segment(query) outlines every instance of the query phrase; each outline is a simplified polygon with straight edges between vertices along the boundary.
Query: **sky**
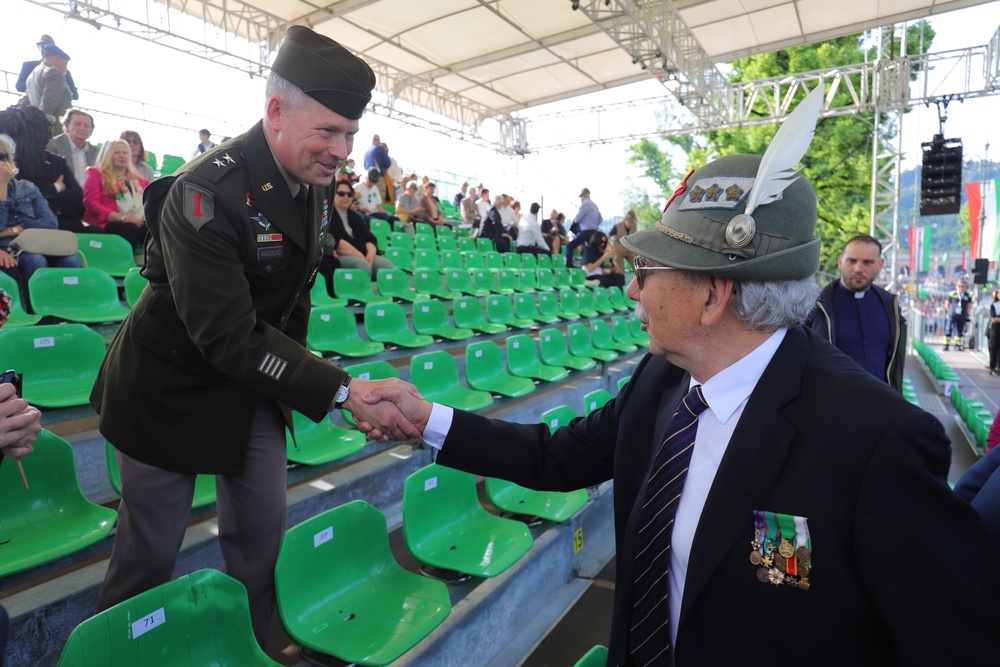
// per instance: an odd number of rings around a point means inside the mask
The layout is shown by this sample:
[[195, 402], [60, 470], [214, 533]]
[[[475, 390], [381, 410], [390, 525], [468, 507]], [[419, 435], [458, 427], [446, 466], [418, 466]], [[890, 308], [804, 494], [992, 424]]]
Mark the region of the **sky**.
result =
[[[8, 105], [17, 99], [2, 90], [12, 90], [21, 61], [38, 58], [35, 43], [43, 32], [49, 34], [71, 56], [70, 69], [81, 92], [80, 105], [108, 111], [95, 114], [94, 143], [118, 136], [125, 128], [139, 131], [147, 148], [158, 155], [173, 154], [188, 158], [198, 143], [197, 129], [209, 128], [216, 139], [241, 133], [258, 121], [263, 112], [264, 80], [111, 30], [98, 31], [84, 23], [64, 19], [61, 13], [20, 0], [5, 0], [5, 15], [14, 18], [17, 29], [7, 34], [21, 38], [9, 42], [0, 68], [6, 72], [6, 86], [0, 85], [0, 101]], [[579, 190], [587, 186], [606, 219], [624, 214], [626, 191], [636, 188], [667, 199], [627, 158], [629, 141], [583, 147], [541, 150], [523, 157], [504, 157], [486, 149], [369, 113], [364, 118], [352, 155], [360, 164], [373, 134], [379, 134], [406, 173], [428, 174], [439, 183], [438, 195], [450, 197], [462, 180], [485, 184], [493, 193], [506, 192], [526, 202], [540, 202], [544, 214], [554, 207], [572, 218], [580, 202]], [[989, 159], [1000, 160], [1000, 95], [949, 105], [945, 136], [963, 138], [966, 156], [986, 157], [985, 143], [990, 142]], [[1000, 23], [1000, 0], [929, 18], [937, 33], [931, 52], [940, 52], [988, 43]], [[666, 89], [652, 80], [541, 107], [532, 113], [575, 109], [662, 96]], [[921, 141], [929, 141], [938, 130], [938, 109], [920, 106], [904, 117], [903, 131], [904, 169], [919, 165]], [[578, 122], [581, 138], [593, 130], [593, 121], [576, 121], [572, 115], [567, 122]], [[133, 120], [127, 117], [154, 119], [177, 127]], [[958, 76], [962, 72], [940, 72], [939, 78]], [[946, 79], [937, 92], [954, 88]], [[534, 145], [546, 145], [541, 136]]]

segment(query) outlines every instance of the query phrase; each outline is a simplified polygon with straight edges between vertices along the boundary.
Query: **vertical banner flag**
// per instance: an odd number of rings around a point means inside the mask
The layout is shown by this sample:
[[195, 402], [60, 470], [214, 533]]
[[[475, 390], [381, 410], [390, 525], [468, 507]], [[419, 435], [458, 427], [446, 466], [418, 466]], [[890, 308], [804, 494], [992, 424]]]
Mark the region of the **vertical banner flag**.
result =
[[916, 275], [918, 270], [917, 263], [917, 258], [919, 250], [917, 246], [918, 227], [909, 226], [908, 231], [909, 263], [908, 264], [911, 275]]
[[918, 270], [926, 272], [930, 270], [931, 258], [931, 244], [933, 227], [929, 226], [926, 226], [922, 228], [923, 236], [920, 246], [921, 254]]
[[[996, 195], [999, 178], [984, 182], [969, 182], [965, 184], [968, 197], [969, 209], [970, 239], [970, 249], [973, 256], [985, 258], [996, 262], [1000, 253], [1000, 231], [997, 224], [999, 202]], [[981, 213], [985, 215], [980, 230], [980, 219]]]

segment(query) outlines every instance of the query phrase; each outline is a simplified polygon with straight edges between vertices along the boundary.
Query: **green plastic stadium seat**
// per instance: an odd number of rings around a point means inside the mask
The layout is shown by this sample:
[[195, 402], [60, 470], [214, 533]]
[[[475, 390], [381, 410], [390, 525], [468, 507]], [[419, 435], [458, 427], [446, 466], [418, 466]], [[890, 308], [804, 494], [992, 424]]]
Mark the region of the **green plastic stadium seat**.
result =
[[287, 457], [289, 461], [306, 465], [321, 465], [344, 457], [363, 449], [366, 443], [366, 436], [358, 431], [338, 426], [325, 417], [317, 424], [303, 414], [293, 411], [294, 440], [286, 428]]
[[497, 271], [497, 285], [496, 292], [503, 294], [512, 294], [519, 291], [520, 285], [518, 269], [504, 268]]
[[[457, 241], [454, 236], [440, 234], [437, 238], [437, 247], [442, 252], [446, 250], [457, 252], [458, 248]], [[451, 228], [445, 227], [441, 227], [442, 230]]]
[[392, 233], [392, 227], [388, 221], [378, 218], [373, 217], [369, 219], [369, 227], [372, 232], [380, 232], [387, 235]]
[[486, 268], [485, 259], [485, 255], [480, 251], [466, 251], [464, 254], [465, 268], [472, 270], [478, 268]]
[[611, 327], [606, 320], [596, 319], [591, 322], [591, 333], [593, 346], [600, 350], [616, 350], [621, 353], [628, 354], [637, 351], [638, 347], [630, 342], [620, 342], [614, 338]]
[[[532, 293], [536, 292], [537, 276], [535, 269], [507, 269], [513, 277], [514, 281], [513, 286], [514, 292], [527, 293]], [[501, 276], [497, 278], [502, 286], [508, 286], [502, 281], [509, 280]]]
[[[196, 476], [192, 505], [193, 509], [210, 505], [216, 502], [216, 479], [214, 475], [200, 474]], [[105, 439], [106, 466], [110, 484], [117, 494], [121, 495], [121, 483], [120, 472], [114, 447]]]
[[441, 268], [440, 259], [437, 249], [430, 249], [416, 248], [414, 255], [414, 266], [415, 270], [426, 269], [434, 269], [436, 270]]
[[389, 247], [383, 254], [392, 264], [394, 268], [400, 269], [409, 273], [413, 273], [414, 267], [412, 252], [404, 248], [398, 247]]
[[487, 297], [486, 312], [487, 321], [504, 325], [514, 328], [526, 328], [534, 326], [537, 323], [532, 319], [520, 318], [515, 316], [509, 297], [505, 295], [492, 295]]
[[419, 348], [433, 343], [433, 337], [429, 335], [417, 334], [410, 330], [406, 311], [401, 305], [393, 303], [369, 304], [365, 307], [364, 317], [364, 329], [371, 340], [395, 345], [408, 348]]
[[608, 649], [600, 645], [596, 645], [587, 652], [573, 667], [606, 667], [608, 659]]
[[52, 316], [71, 321], [88, 323], [121, 322], [129, 312], [120, 302], [116, 282], [111, 276], [99, 269], [53, 268], [43, 268], [37, 270], [29, 280], [29, 290], [33, 309], [36, 314]]
[[536, 270], [537, 288], [539, 290], [551, 290], [555, 288], [554, 279], [553, 269], [540, 267]]
[[595, 317], [599, 314], [596, 305], [596, 298], [592, 290], [584, 288], [573, 288], [579, 300], [579, 314], [583, 317]]
[[585, 282], [587, 278], [586, 272], [580, 268], [574, 268], [570, 269], [567, 269], [570, 286], [577, 289], [581, 289], [585, 287]]
[[339, 268], [334, 270], [333, 286], [336, 297], [346, 299], [350, 302], [357, 302], [363, 304], [372, 304], [389, 303], [393, 301], [391, 297], [378, 295], [373, 291], [370, 277], [363, 271], [359, 269], [349, 269]]
[[354, 500], [307, 520], [288, 530], [283, 539], [275, 570], [275, 581], [279, 615], [290, 637], [301, 646], [359, 665], [386, 665], [402, 655], [425, 637], [449, 615], [451, 607], [447, 584], [406, 571], [394, 559], [389, 541], [385, 516], [365, 501]]
[[148, 284], [148, 280], [142, 276], [140, 267], [132, 266], [126, 274], [123, 281], [126, 302], [130, 308], [134, 306], [146, 285]]
[[49, 408], [87, 405], [106, 347], [103, 337], [92, 329], [83, 324], [69, 323], [56, 325], [40, 325], [0, 329], [0, 355], [6, 368], [14, 368], [23, 375], [23, 397], [33, 405]]
[[571, 269], [561, 268], [552, 269], [554, 281], [553, 285], [557, 289], [562, 290], [571, 287], [570, 280], [570, 275]]
[[539, 290], [538, 305], [537, 305], [539, 313], [546, 319], [539, 321], [559, 321], [563, 318], [559, 318], [559, 302], [558, 295], [551, 291], [543, 291]]
[[471, 272], [466, 269], [447, 269], [445, 275], [445, 281], [448, 289], [453, 292], [459, 292], [463, 294], [474, 296], [485, 296], [489, 294], [489, 290], [481, 290], [473, 286]]
[[611, 305], [615, 307], [617, 310], [624, 311], [633, 310], [635, 306], [635, 302], [628, 298], [620, 287], [612, 286], [607, 289]]
[[475, 251], [476, 247], [475, 239], [468, 237], [463, 236], [458, 238], [458, 249], [463, 252]]
[[440, 253], [441, 261], [441, 265], [443, 269], [448, 269], [452, 268], [459, 269], [464, 269], [464, 259], [460, 251], [453, 249], [442, 249]]
[[355, 315], [349, 309], [339, 306], [322, 306], [313, 308], [310, 313], [307, 335], [307, 345], [310, 349], [325, 353], [332, 353], [349, 357], [366, 357], [383, 352], [385, 348], [383, 343], [363, 340], [359, 334]]
[[404, 301], [412, 301], [416, 298], [416, 294], [410, 284], [410, 279], [408, 275], [400, 269], [381, 269], [377, 272], [376, 283], [378, 291], [381, 296], [385, 296]]
[[57, 667], [220, 667], [225, 666], [256, 667], [280, 667], [280, 663], [272, 661], [257, 644], [252, 629], [246, 590], [241, 583], [216, 570], [206, 569], [186, 575], [133, 597], [91, 617], [72, 631]]
[[485, 478], [485, 492], [491, 503], [504, 512], [526, 515], [560, 523], [566, 521], [588, 503], [589, 493], [584, 489], [564, 493], [538, 491], [525, 488], [508, 481], [492, 478]]
[[570, 323], [567, 328], [569, 353], [577, 356], [586, 357], [600, 361], [610, 362], [618, 358], [618, 353], [612, 350], [596, 349], [592, 343], [590, 330], [583, 323]]
[[509, 337], [506, 341], [507, 362], [509, 371], [514, 375], [552, 382], [561, 380], [568, 376], [568, 371], [561, 367], [545, 365], [539, 360], [538, 353], [534, 340], [526, 334], [519, 334]]
[[[562, 262], [558, 262], [559, 258], [553, 255], [539, 254], [534, 256], [537, 268], [543, 268], [551, 270], [552, 268], [562, 266]], [[552, 260], [555, 260], [559, 263], [554, 264]]]
[[389, 239], [390, 247], [395, 247], [400, 248], [412, 253], [414, 249], [414, 239], [404, 232], [390, 232]]
[[520, 256], [515, 250], [511, 252], [503, 254], [504, 264], [506, 268], [519, 269], [521, 265]]
[[611, 303], [608, 289], [601, 287], [593, 289], [594, 299], [594, 306], [601, 314], [608, 314], [616, 311], [617, 309]]
[[625, 386], [631, 378], [631, 375], [620, 378], [617, 383], [617, 387], [620, 392]]
[[424, 223], [418, 222], [415, 226], [415, 230], [416, 236], [427, 236], [431, 238], [435, 238], [435, 227], [437, 226], [429, 223]]
[[186, 162], [182, 157], [165, 154], [162, 159], [162, 163], [160, 169], [160, 176], [167, 176], [172, 174]]
[[[621, 315], [614, 315], [611, 319], [612, 334], [615, 340], [620, 343], [629, 343], [639, 347], [645, 347], [648, 343], [648, 335], [640, 329], [638, 330], [640, 335], [636, 336], [630, 326], [629, 319]], [[641, 322], [637, 321], [641, 327]]]
[[[455, 240], [455, 233], [452, 227], [448, 225], [439, 225], [436, 230], [439, 241], [442, 239], [448, 239]], [[451, 210], [455, 210], [453, 206]]]
[[584, 397], [584, 416], [603, 406], [614, 397], [609, 391], [603, 389], [599, 389], [588, 393]]
[[347, 299], [333, 297], [328, 293], [325, 278], [318, 274], [310, 290], [310, 299], [312, 307], [323, 306], [347, 306], [348, 302]]
[[538, 307], [533, 294], [516, 294], [514, 297], [514, 313], [516, 317], [523, 319], [528, 319], [548, 324], [558, 322], [560, 318], [554, 315], [549, 316], [540, 314]]
[[157, 158], [156, 154], [151, 151], [146, 150], [146, 163], [155, 171], [158, 167]]
[[[399, 372], [393, 365], [386, 361], [382, 360], [376, 360], [343, 366], [342, 369], [353, 377], [365, 380], [379, 380], [393, 378], [399, 379], [401, 377]], [[353, 426], [357, 425], [350, 412], [342, 408], [341, 413], [347, 423]]]
[[389, 232], [381, 230], [372, 230], [372, 233], [376, 240], [376, 247], [379, 253], [384, 255], [389, 251], [389, 245], [388, 240]]
[[483, 312], [483, 304], [475, 297], [460, 297], [453, 300], [452, 311], [453, 319], [457, 327], [472, 329], [483, 333], [492, 334], [503, 332], [507, 330], [506, 325], [487, 322]]
[[520, 267], [523, 269], [529, 269], [533, 270], [538, 268], [538, 264], [535, 253], [519, 253], [518, 255]]
[[427, 401], [440, 403], [451, 407], [470, 411], [474, 411], [488, 407], [494, 402], [490, 392], [468, 389], [461, 384], [456, 361], [447, 351], [441, 350], [413, 355], [410, 360], [410, 382], [415, 385]]
[[80, 490], [72, 445], [43, 428], [37, 437], [32, 454], [21, 460], [30, 489], [23, 488], [17, 467], [12, 460], [0, 467], [0, 543], [2, 550], [0, 561], [0, 576], [5, 576], [51, 562], [101, 541], [111, 533], [117, 518], [116, 511], [91, 503]]
[[[504, 257], [504, 253], [502, 253], [495, 251], [488, 251], [483, 253], [486, 261], [486, 268], [498, 271], [506, 266]], [[516, 253], [513, 258], [517, 259]], [[513, 253], [506, 253], [507, 255], [511, 255]]]
[[[420, 269], [414, 272], [414, 280], [415, 290], [419, 298], [425, 298], [428, 296], [437, 297], [445, 299], [451, 299], [462, 295], [462, 291], [450, 289], [445, 282], [445, 276], [440, 270], [434, 269]], [[465, 274], [465, 269], [457, 269], [455, 270]]]
[[496, 249], [495, 245], [491, 239], [485, 238], [477, 238], [476, 243], [477, 250], [481, 252], [493, 251], [497, 250]]
[[476, 334], [472, 329], [455, 327], [449, 320], [447, 305], [436, 299], [420, 299], [414, 302], [412, 309], [414, 328], [417, 333], [430, 335], [449, 340], [464, 340], [472, 337]]
[[[439, 205], [441, 213], [446, 219], [455, 220], [460, 219], [460, 215], [452, 202], [446, 199], [442, 199]], [[442, 229], [448, 226], [446, 225], [439, 227]]]
[[8, 328], [34, 325], [41, 319], [41, 315], [28, 314], [25, 310], [21, 302], [19, 292], [19, 285], [15, 279], [0, 271], [0, 289], [3, 289], [9, 296], [11, 300], [11, 311], [8, 320], [4, 326]]
[[116, 234], [93, 234], [77, 233], [79, 251], [84, 255], [86, 267], [100, 269], [114, 277], [124, 277], [131, 269], [136, 267], [132, 245], [124, 238]]
[[539, 331], [539, 340], [540, 356], [543, 363], [553, 366], [559, 366], [569, 369], [582, 371], [593, 369], [596, 365], [596, 361], [592, 358], [573, 355], [569, 353], [564, 335], [557, 329], [552, 328]]
[[481, 577], [492, 577], [502, 573], [530, 550], [533, 542], [527, 527], [522, 523], [490, 514], [479, 503], [475, 477], [468, 473], [432, 464], [411, 474], [405, 481], [402, 506], [404, 543], [417, 561], [432, 567], [443, 568]]
[[545, 424], [549, 428], [550, 432], [554, 432], [559, 428], [568, 425], [571, 421], [579, 416], [573, 409], [566, 405], [562, 405], [543, 412], [540, 416], [540, 421]]
[[437, 244], [435, 236], [433, 234], [421, 233], [419, 230], [423, 225], [418, 225], [418, 229], [415, 240], [415, 249], [419, 250], [423, 249], [437, 251]]
[[466, 380], [471, 388], [510, 397], [517, 397], [525, 395], [535, 390], [535, 385], [532, 380], [524, 377], [516, 377], [506, 372], [502, 350], [494, 341], [483, 341], [469, 345], [466, 349]]
[[575, 290], [566, 288], [559, 292], [559, 314], [563, 319], [570, 320], [578, 319], [581, 315], [580, 310], [579, 297]]
[[497, 275], [495, 271], [489, 269], [477, 268], [472, 271], [472, 281], [473, 287], [478, 294], [485, 295], [498, 292], [497, 283]]

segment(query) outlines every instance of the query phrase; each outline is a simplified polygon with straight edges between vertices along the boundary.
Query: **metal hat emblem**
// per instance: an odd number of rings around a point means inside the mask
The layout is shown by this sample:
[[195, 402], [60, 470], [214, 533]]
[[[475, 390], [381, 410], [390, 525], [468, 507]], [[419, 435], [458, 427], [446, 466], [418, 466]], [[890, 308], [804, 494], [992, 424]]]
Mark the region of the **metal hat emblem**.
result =
[[749, 244], [755, 235], [756, 224], [752, 216], [743, 213], [737, 215], [731, 219], [727, 226], [725, 233], [725, 238], [728, 245], [733, 248], [741, 248]]

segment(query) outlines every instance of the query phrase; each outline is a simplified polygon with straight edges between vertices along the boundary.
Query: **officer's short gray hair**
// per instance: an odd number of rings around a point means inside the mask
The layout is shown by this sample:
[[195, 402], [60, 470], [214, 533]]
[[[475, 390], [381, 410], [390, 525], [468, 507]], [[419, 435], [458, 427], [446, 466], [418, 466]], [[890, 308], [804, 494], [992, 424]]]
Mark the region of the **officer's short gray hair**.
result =
[[734, 307], [737, 318], [748, 328], [756, 331], [773, 332], [780, 328], [792, 328], [804, 322], [815, 306], [821, 288], [812, 277], [803, 279], [783, 281], [737, 281], [734, 291]]
[[16, 150], [16, 143], [13, 138], [6, 134], [0, 134], [0, 152], [8, 153], [10, 161], [14, 161]]
[[277, 74], [272, 70], [268, 77], [265, 88], [265, 94], [267, 101], [274, 97], [280, 97], [288, 107], [299, 108], [304, 105], [308, 97], [299, 87]]

